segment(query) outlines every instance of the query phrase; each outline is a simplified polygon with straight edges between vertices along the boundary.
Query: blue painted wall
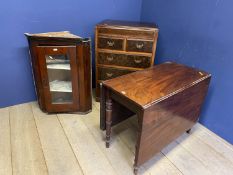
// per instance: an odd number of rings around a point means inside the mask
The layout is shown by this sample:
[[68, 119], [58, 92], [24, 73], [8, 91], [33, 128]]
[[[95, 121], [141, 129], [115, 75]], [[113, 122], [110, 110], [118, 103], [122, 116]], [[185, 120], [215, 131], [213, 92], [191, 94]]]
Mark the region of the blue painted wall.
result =
[[56, 1], [58, 0], [26, 0], [22, 1], [14, 0], [9, 1], [0, 1], [0, 20], [1, 24], [0, 31], [0, 87], [0, 107], [8, 106], [25, 102], [36, 100], [32, 77], [29, 57], [28, 56], [28, 45], [23, 33], [27, 32], [31, 33], [68, 30], [75, 34], [85, 37], [94, 36], [94, 28], [95, 24], [105, 19], [115, 19], [136, 20], [140, 20], [141, 0], [64, 0]]
[[159, 25], [160, 30], [157, 50], [156, 63], [160, 63], [170, 60], [205, 70], [212, 73], [212, 81], [204, 108], [201, 117], [201, 123], [216, 133], [230, 142], [233, 143], [233, 104], [232, 100], [233, 96], [233, 79], [232, 75], [233, 69], [233, 9], [232, 11], [233, 4], [232, 0], [177, 0], [144, 0], [142, 5], [141, 18], [142, 21], [155, 22]]

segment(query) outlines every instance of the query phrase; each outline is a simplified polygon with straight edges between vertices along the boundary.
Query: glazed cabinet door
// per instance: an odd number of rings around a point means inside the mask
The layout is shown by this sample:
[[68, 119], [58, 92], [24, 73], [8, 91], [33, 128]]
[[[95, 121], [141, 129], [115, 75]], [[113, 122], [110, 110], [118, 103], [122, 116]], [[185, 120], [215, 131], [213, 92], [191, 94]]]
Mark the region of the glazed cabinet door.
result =
[[45, 105], [48, 112], [67, 112], [71, 111], [78, 110], [79, 106], [78, 107], [79, 102], [78, 93], [78, 75], [76, 59], [76, 46], [37, 46], [37, 54], [39, 61], [39, 67], [41, 75], [41, 79], [45, 98]]

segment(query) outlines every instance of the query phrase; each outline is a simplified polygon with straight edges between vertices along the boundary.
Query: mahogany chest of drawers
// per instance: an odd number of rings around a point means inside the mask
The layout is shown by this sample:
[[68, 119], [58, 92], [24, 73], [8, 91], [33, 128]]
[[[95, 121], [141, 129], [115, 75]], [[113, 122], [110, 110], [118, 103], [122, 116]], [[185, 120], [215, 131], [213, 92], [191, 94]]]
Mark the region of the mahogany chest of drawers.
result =
[[96, 100], [99, 101], [100, 95], [100, 83], [105, 80], [113, 78], [136, 71], [144, 69], [153, 66], [155, 54], [158, 35], [158, 29], [155, 24], [140, 23], [132, 22], [120, 21], [106, 20], [96, 25], [95, 38], [95, 52], [96, 74]]

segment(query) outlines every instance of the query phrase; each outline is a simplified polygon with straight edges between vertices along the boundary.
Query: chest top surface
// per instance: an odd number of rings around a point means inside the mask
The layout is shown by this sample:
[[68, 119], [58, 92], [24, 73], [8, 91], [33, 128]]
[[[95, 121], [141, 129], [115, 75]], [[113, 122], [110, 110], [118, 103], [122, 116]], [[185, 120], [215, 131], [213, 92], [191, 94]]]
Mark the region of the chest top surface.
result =
[[145, 70], [139, 71], [109, 80], [103, 82], [103, 85], [125, 96], [139, 105], [145, 108], [151, 104], [156, 103], [168, 97], [178, 93], [206, 79], [212, 75], [205, 72], [189, 67], [180, 64], [170, 63], [164, 63]]
[[96, 25], [99, 27], [116, 27], [131, 28], [152, 29], [158, 30], [158, 28], [156, 24], [150, 23], [139, 22], [129, 21], [112, 20], [105, 20], [100, 23]]

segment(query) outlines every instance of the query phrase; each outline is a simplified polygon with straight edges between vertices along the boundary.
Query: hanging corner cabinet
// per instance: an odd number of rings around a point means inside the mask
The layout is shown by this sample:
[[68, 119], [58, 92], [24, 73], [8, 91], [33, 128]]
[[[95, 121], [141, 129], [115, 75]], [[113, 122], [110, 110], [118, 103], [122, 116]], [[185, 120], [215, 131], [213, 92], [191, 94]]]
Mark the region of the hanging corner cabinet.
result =
[[34, 34], [25, 33], [29, 43], [29, 47], [36, 90], [39, 105], [42, 111], [50, 113], [67, 112], [75, 112], [86, 113], [92, 110], [91, 80], [91, 53], [90, 38], [84, 38], [74, 35], [67, 31], [63, 32], [54, 32]]

